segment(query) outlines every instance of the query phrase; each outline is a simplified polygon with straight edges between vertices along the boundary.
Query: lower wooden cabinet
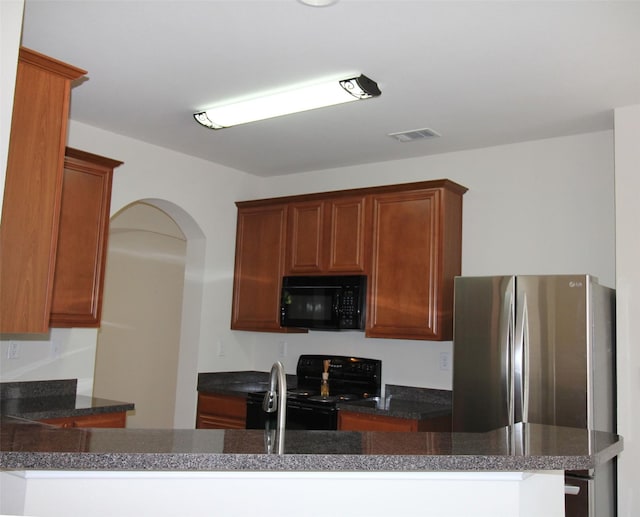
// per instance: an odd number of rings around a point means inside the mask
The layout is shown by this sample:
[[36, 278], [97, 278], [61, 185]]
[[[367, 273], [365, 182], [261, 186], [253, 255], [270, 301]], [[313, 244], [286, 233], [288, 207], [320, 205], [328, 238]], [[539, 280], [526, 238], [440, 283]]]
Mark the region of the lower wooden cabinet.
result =
[[66, 428], [74, 427], [85, 428], [93, 427], [96, 428], [124, 428], [126, 425], [126, 412], [115, 412], [113, 413], [103, 413], [84, 416], [64, 417], [60, 418], [42, 419], [41, 422]]
[[402, 418], [383, 415], [355, 412], [340, 410], [338, 414], [338, 430], [361, 431], [408, 432], [451, 431], [451, 420], [449, 415], [426, 419], [416, 419]]
[[246, 425], [246, 397], [209, 393], [198, 392], [198, 398], [196, 424], [196, 429], [245, 429]]

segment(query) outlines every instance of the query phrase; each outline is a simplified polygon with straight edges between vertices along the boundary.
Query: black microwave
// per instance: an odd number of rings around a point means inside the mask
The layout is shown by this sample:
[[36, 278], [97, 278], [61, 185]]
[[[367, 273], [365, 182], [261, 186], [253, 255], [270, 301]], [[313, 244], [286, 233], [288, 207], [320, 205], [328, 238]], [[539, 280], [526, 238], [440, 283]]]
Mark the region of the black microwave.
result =
[[321, 330], [364, 330], [366, 317], [366, 275], [353, 275], [349, 276], [284, 276], [281, 294], [281, 309], [280, 318], [281, 326]]

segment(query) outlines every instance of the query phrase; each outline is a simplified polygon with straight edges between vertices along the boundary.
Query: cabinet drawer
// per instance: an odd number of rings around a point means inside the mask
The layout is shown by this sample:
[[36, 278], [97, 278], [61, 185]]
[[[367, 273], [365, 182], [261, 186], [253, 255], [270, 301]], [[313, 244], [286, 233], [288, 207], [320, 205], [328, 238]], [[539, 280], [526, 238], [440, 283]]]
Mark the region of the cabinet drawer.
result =
[[338, 417], [338, 426], [340, 430], [365, 431], [385, 431], [414, 432], [418, 430], [418, 421], [414, 419], [409, 419], [386, 416], [344, 411], [340, 411]]
[[432, 418], [420, 419], [413, 419], [346, 411], [340, 411], [338, 417], [338, 430], [367, 431], [430, 432], [447, 432], [451, 431], [451, 419], [450, 414]]
[[246, 399], [241, 396], [236, 396], [207, 393], [198, 393], [198, 402], [196, 428], [230, 428], [243, 429], [246, 425]]
[[101, 428], [124, 428], [126, 425], [126, 412], [118, 412], [114, 413], [104, 413], [84, 416], [68, 417], [45, 419], [40, 420], [41, 422], [66, 428], [73, 427], [81, 427], [86, 428], [90, 427]]

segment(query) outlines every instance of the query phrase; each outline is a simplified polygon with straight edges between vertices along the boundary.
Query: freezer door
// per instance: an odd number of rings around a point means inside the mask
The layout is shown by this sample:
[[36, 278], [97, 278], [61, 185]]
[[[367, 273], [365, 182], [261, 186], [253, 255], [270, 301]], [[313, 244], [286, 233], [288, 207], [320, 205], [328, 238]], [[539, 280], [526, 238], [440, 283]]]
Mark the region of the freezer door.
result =
[[512, 276], [496, 277], [459, 277], [454, 280], [454, 350], [453, 393], [453, 430], [460, 432], [482, 432], [506, 426], [512, 421], [512, 366], [510, 358], [510, 343], [513, 337], [515, 284]]
[[593, 480], [588, 478], [573, 477], [566, 474], [565, 479], [565, 513], [566, 517], [593, 517], [593, 506]]
[[588, 288], [590, 280], [587, 275], [516, 276], [516, 319], [515, 342], [516, 364], [522, 363], [520, 368], [521, 378], [516, 377], [516, 394], [522, 389], [522, 415], [515, 418], [524, 422], [586, 428], [588, 419], [589, 364], [589, 341]]

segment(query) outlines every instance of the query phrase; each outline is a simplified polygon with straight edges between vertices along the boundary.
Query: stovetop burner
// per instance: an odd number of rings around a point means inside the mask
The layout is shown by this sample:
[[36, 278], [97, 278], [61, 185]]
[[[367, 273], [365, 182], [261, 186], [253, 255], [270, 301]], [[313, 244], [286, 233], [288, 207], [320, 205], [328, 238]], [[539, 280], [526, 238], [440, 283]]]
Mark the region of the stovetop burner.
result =
[[[296, 372], [297, 384], [287, 390], [286, 429], [316, 429], [333, 430], [337, 429], [338, 414], [338, 402], [360, 400], [372, 396], [380, 395], [381, 379], [381, 360], [327, 355], [301, 355], [298, 361]], [[248, 429], [258, 429], [265, 428], [265, 422], [273, 418], [275, 414], [266, 414], [262, 408], [264, 393], [252, 392], [247, 395], [247, 417], [246, 424]], [[328, 368], [329, 396], [321, 397], [320, 390], [326, 360], [330, 361]]]
[[[315, 403], [320, 403], [324, 406], [342, 401], [363, 399], [373, 395], [379, 395], [381, 382], [381, 360], [331, 355], [301, 355], [297, 364], [296, 373], [298, 382], [296, 390], [291, 390], [291, 396], [299, 401], [303, 399]], [[321, 397], [320, 392], [323, 372], [326, 367], [326, 361], [328, 361], [328, 374], [329, 396]]]

